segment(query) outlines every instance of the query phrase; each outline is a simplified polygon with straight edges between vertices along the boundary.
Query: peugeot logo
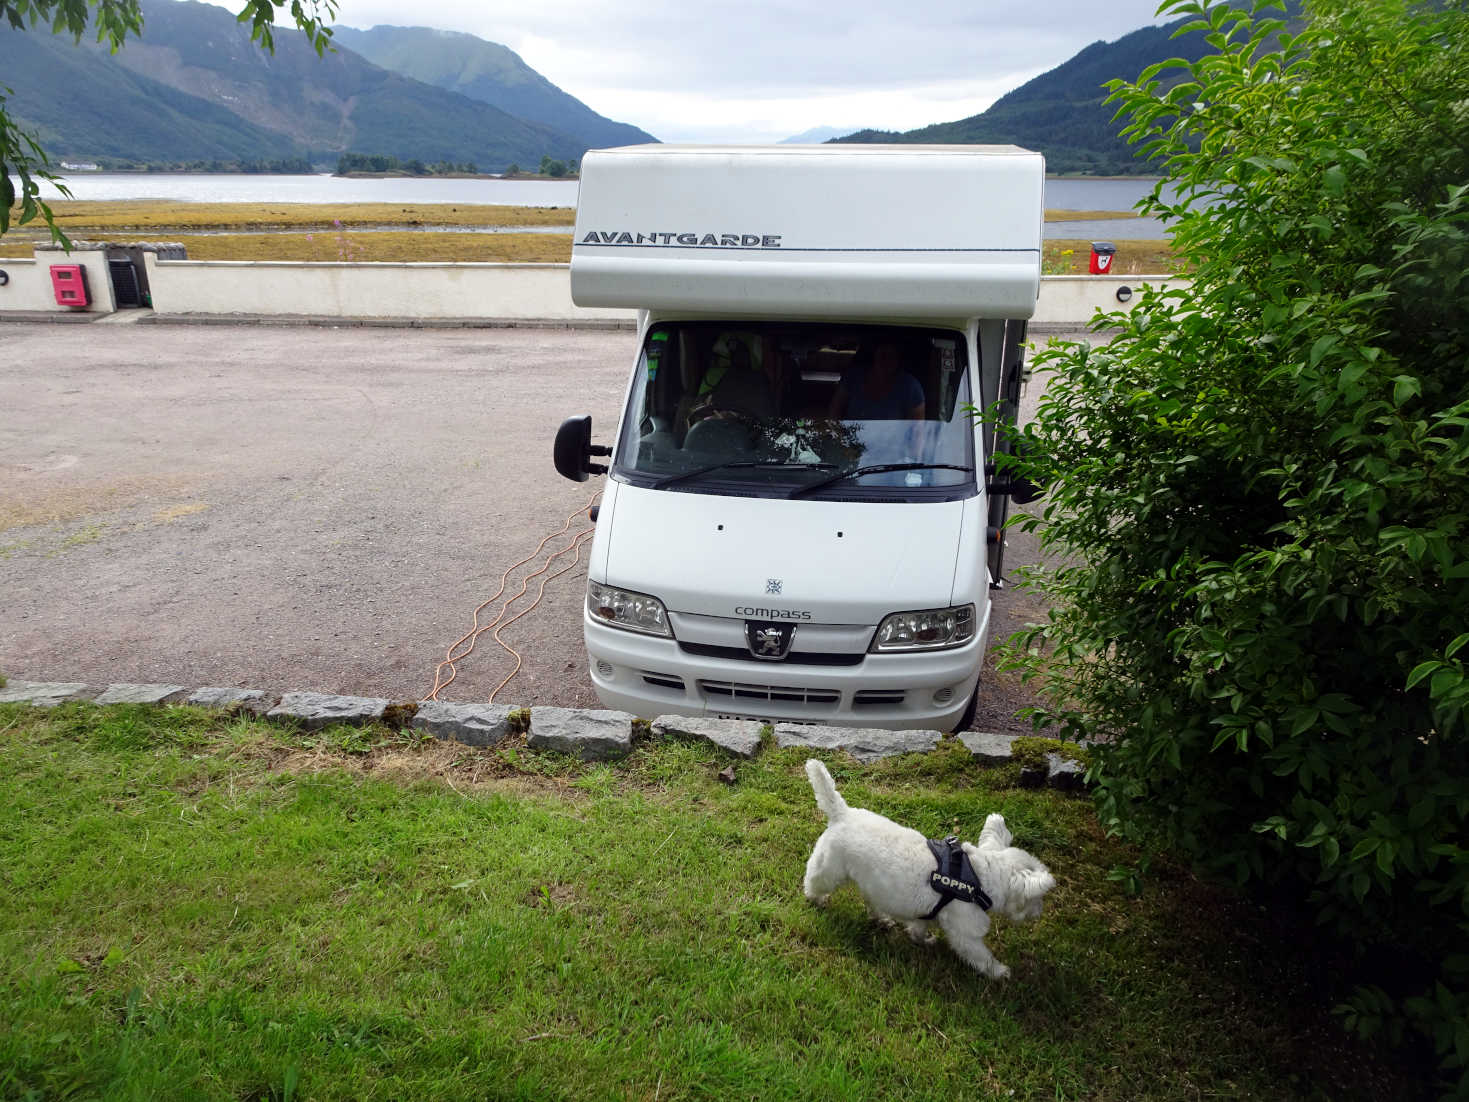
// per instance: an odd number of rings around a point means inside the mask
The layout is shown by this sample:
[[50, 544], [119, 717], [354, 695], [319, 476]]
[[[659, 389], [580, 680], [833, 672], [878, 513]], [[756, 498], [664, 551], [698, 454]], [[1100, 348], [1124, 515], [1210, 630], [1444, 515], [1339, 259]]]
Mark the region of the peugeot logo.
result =
[[764, 660], [783, 660], [787, 655], [793, 640], [794, 625], [759, 621], [745, 621], [745, 632], [748, 649], [753, 657]]

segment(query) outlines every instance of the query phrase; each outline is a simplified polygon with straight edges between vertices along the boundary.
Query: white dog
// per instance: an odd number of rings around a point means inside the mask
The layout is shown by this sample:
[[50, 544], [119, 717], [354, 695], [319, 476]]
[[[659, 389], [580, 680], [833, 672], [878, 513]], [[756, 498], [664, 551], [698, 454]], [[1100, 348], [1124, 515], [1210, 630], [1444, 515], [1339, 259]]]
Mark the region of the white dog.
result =
[[982, 941], [990, 926], [989, 910], [980, 905], [987, 900], [999, 912], [1018, 922], [1040, 915], [1044, 896], [1057, 883], [1048, 869], [1035, 856], [1011, 845], [1012, 836], [1000, 814], [989, 814], [977, 845], [960, 843], [980, 883], [980, 902], [968, 902], [963, 890], [933, 914], [945, 895], [930, 885], [938, 863], [923, 834], [867, 810], [850, 808], [836, 790], [830, 774], [819, 760], [805, 762], [818, 806], [828, 819], [828, 827], [817, 841], [805, 868], [804, 893], [813, 904], [824, 905], [833, 891], [849, 880], [856, 884], [871, 911], [880, 919], [903, 923], [914, 942], [925, 943], [935, 940], [929, 929], [935, 922], [942, 928], [952, 949], [973, 968], [994, 979], [1006, 978], [1010, 969], [996, 960]]

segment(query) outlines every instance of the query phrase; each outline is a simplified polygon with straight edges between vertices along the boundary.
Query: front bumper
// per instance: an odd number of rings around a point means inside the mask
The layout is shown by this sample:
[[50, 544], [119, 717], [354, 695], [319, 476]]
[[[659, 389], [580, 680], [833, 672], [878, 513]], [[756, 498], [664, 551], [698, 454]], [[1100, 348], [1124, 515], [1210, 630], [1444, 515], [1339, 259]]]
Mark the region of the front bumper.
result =
[[584, 636], [590, 660], [590, 677], [602, 704], [649, 720], [659, 715], [720, 716], [859, 727], [953, 730], [977, 688], [988, 628], [988, 606], [983, 606], [975, 638], [960, 648], [908, 654], [862, 654], [854, 665], [812, 665], [793, 660], [765, 661], [688, 653], [677, 639], [648, 636], [609, 627], [584, 615]]

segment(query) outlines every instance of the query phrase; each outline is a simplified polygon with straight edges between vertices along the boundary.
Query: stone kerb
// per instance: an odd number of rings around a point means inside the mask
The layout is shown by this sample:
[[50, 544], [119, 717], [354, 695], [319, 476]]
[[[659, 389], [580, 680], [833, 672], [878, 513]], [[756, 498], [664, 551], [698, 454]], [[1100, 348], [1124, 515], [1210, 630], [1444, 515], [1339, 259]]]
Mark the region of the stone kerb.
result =
[[319, 729], [334, 723], [363, 724], [381, 719], [391, 702], [384, 698], [368, 698], [307, 692], [289, 692], [284, 695], [279, 705], [266, 713], [268, 718], [297, 720], [307, 729]]
[[186, 686], [161, 684], [143, 684], [122, 683], [111, 685], [95, 699], [99, 705], [128, 703], [137, 704], [162, 704], [190, 691]]
[[650, 726], [654, 738], [670, 738], [686, 741], [706, 742], [716, 747], [746, 759], [753, 758], [760, 748], [762, 741], [762, 724], [757, 721], [724, 719], [712, 717], [690, 717], [663, 715], [654, 720]]
[[844, 750], [856, 760], [865, 764], [899, 754], [936, 750], [942, 736], [941, 732], [933, 730], [910, 730], [892, 731], [879, 729], [826, 727], [791, 723], [777, 723], [774, 727], [776, 743], [781, 748], [796, 746], [827, 750]]
[[1004, 764], [1013, 760], [1013, 742], [1017, 736], [993, 733], [965, 732], [958, 735], [960, 740], [975, 758], [994, 764]]
[[225, 710], [243, 710], [264, 714], [274, 702], [263, 690], [253, 689], [221, 687], [203, 687], [196, 690], [185, 699], [184, 703], [191, 706]]
[[[44, 708], [71, 701], [95, 699], [97, 703], [182, 704], [235, 711], [244, 710], [318, 729], [334, 723], [362, 724], [377, 721], [400, 725], [475, 747], [493, 748], [518, 732], [525, 710], [495, 705], [426, 701], [414, 706], [395, 706], [387, 699], [288, 691], [273, 708], [273, 697], [258, 689], [207, 687], [195, 689], [165, 684], [115, 684], [100, 693], [84, 683], [11, 681], [0, 690], [0, 703], [21, 703]], [[635, 716], [619, 711], [538, 706], [531, 709], [527, 744], [530, 748], [566, 754], [585, 762], [614, 760], [629, 755], [633, 747]], [[945, 736], [939, 731], [832, 727], [778, 721], [772, 727], [777, 747], [845, 752], [863, 765], [902, 754], [936, 751]], [[747, 760], [759, 754], [766, 725], [758, 721], [665, 715], [651, 721], [652, 736], [706, 743]], [[1079, 763], [1050, 752], [1044, 765], [1022, 770], [1021, 784], [1073, 790], [1085, 787], [1085, 770]], [[1014, 762], [1013, 745], [1016, 735], [964, 731], [955, 736], [978, 763], [994, 765]]]
[[440, 739], [457, 741], [474, 747], [494, 747], [514, 732], [515, 726], [512, 716], [516, 709], [505, 706], [485, 704], [460, 704], [429, 700], [421, 703], [409, 723], [411, 728], [424, 731]]
[[605, 761], [626, 756], [632, 749], [632, 725], [635, 717], [628, 713], [609, 710], [575, 709], [545, 706], [532, 708], [527, 745], [533, 749], [546, 750], [567, 754], [585, 761]]
[[0, 703], [23, 703], [38, 707], [53, 707], [65, 701], [90, 699], [92, 692], [86, 683], [30, 682], [12, 678], [4, 688], [0, 688]]

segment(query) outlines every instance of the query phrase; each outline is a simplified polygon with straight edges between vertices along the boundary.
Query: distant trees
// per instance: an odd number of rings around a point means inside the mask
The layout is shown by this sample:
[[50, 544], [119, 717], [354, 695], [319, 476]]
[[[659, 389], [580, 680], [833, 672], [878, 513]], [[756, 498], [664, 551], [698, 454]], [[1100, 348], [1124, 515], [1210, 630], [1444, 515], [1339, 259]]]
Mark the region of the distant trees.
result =
[[363, 173], [400, 173], [419, 176], [465, 174], [478, 175], [478, 165], [472, 161], [460, 163], [446, 161], [440, 161], [427, 164], [419, 159], [401, 160], [395, 156], [352, 153], [345, 153], [339, 156], [336, 175], [346, 175], [354, 172]]
[[311, 174], [314, 170], [309, 159], [302, 157], [293, 157], [273, 160], [258, 160], [237, 162], [235, 171], [248, 174]]
[[[446, 160], [426, 163], [418, 159], [405, 160], [389, 155], [378, 154], [344, 153], [338, 157], [336, 174], [366, 173], [381, 174], [398, 173], [417, 176], [479, 175], [481, 170], [476, 161], [454, 162]], [[579, 162], [556, 160], [544, 154], [537, 171], [540, 175], [558, 179], [576, 175]], [[502, 174], [508, 177], [526, 174], [519, 163], [510, 163]]]
[[[532, 175], [537, 175], [558, 179], [577, 175], [579, 168], [579, 162], [575, 159], [564, 161], [553, 158], [548, 154], [542, 156], [539, 166]], [[511, 163], [505, 170], [503, 176], [510, 177], [528, 174], [518, 163]]]
[[253, 174], [310, 174], [317, 171], [311, 160], [305, 155], [272, 159], [252, 159], [242, 160], [200, 159], [160, 162], [98, 157], [95, 162], [98, 168], [104, 171], [156, 173], [230, 173]]

